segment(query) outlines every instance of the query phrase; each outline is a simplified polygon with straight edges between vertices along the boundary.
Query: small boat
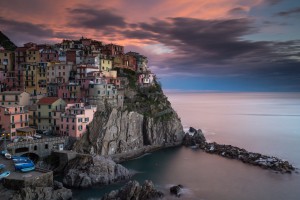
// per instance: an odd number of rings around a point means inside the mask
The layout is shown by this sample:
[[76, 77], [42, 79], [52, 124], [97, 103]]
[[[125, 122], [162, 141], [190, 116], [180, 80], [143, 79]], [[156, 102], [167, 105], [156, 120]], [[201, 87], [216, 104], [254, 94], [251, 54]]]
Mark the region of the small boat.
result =
[[21, 157], [13, 156], [12, 159], [15, 163], [20, 162], [25, 162], [32, 161], [27, 157]]
[[5, 153], [5, 158], [7, 159], [11, 159], [11, 154], [7, 153]]
[[25, 168], [30, 168], [35, 166], [33, 162], [31, 160], [27, 162], [15, 163], [15, 169], [17, 170], [21, 170]]
[[2, 173], [0, 175], [0, 180], [10, 175], [10, 171], [6, 171]]
[[4, 164], [0, 164], [0, 170], [5, 168], [5, 165]]
[[33, 167], [23, 168], [20, 170], [23, 172], [27, 172], [35, 170], [35, 166], [31, 166]]

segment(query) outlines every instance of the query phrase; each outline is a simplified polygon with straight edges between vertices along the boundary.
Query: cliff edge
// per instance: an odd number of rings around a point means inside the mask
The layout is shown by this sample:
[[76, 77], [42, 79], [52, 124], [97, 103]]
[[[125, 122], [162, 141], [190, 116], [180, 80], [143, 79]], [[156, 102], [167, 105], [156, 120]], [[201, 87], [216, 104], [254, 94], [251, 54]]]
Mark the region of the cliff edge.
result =
[[94, 155], [134, 154], [144, 148], [161, 148], [169, 146], [175, 146], [181, 144], [184, 136], [183, 128], [180, 119], [163, 92], [160, 85], [155, 78], [152, 86], [142, 87], [135, 83], [137, 82], [137, 77], [135, 73], [129, 70], [123, 70], [118, 73], [122, 76], [127, 77], [129, 81], [129, 85], [124, 91], [124, 104], [122, 108], [113, 108], [108, 105], [102, 110], [96, 112], [93, 120], [89, 125], [87, 133], [83, 135], [81, 139], [74, 144], [73, 150], [82, 153], [88, 153]]

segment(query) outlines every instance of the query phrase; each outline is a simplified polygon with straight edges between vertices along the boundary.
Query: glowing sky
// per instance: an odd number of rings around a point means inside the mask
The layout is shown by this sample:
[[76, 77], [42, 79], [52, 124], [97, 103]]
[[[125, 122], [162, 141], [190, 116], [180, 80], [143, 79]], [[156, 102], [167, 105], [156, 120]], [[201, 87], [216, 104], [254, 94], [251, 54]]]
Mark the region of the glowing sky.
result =
[[112, 0], [108, 1], [100, 0], [53, 0], [49, 1], [37, 0], [10, 0], [8, 1], [0, 1], [0, 29], [18, 45], [30, 41], [42, 43], [54, 43], [66, 39], [77, 39], [82, 36], [108, 42], [118, 43], [124, 45], [127, 51], [137, 51], [149, 57], [149, 66], [157, 74], [165, 89], [182, 90], [189, 91], [196, 90], [239, 91], [300, 91], [300, 19], [300, 0]]

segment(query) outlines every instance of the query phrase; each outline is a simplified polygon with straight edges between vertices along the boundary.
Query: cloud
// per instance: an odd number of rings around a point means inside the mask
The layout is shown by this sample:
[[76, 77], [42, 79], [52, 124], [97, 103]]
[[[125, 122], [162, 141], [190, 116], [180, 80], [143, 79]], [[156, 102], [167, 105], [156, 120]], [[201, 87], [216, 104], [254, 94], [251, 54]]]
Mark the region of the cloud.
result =
[[292, 15], [299, 15], [300, 13], [300, 7], [296, 7], [298, 8], [294, 8], [286, 11], [279, 12], [275, 15], [281, 16], [285, 16], [284, 17]]
[[227, 12], [231, 15], [239, 14], [243, 14], [247, 13], [247, 9], [242, 7], [236, 7], [231, 9]]
[[261, 82], [265, 79], [269, 82], [275, 81], [275, 83], [284, 82], [296, 83], [300, 77], [300, 70], [299, 65], [300, 59], [300, 41], [273, 42], [271, 41], [252, 41], [244, 39], [248, 34], [256, 33], [260, 30], [254, 27], [254, 21], [246, 18], [236, 19], [208, 20], [189, 18], [169, 18], [164, 20], [155, 19], [149, 23], [138, 23], [131, 27], [119, 32], [125, 38], [144, 40], [150, 43], [140, 47], [146, 55], [150, 55], [150, 65], [152, 69], [162, 77], [177, 76], [183, 76], [188, 77], [188, 74], [201, 77], [206, 76], [235, 78], [240, 77], [243, 79], [251, 77], [260, 77]]
[[283, 1], [284, 0], [265, 0], [268, 4], [273, 5], [275, 5]]
[[23, 33], [28, 34], [39, 37], [49, 37], [53, 36], [53, 32], [51, 29], [47, 28], [47, 26], [43, 24], [34, 24], [27, 22], [18, 21], [6, 19], [7, 18], [0, 17], [0, 23], [4, 28], [5, 29], [11, 31], [19, 32]]
[[126, 26], [127, 26], [124, 17], [118, 16], [120, 15], [114, 14], [111, 10], [105, 9], [98, 9], [86, 7], [82, 7], [80, 8], [68, 8], [67, 10], [71, 15], [72, 16], [70, 21], [69, 24], [71, 27], [97, 29], [103, 29], [109, 27], [115, 27], [122, 28]]

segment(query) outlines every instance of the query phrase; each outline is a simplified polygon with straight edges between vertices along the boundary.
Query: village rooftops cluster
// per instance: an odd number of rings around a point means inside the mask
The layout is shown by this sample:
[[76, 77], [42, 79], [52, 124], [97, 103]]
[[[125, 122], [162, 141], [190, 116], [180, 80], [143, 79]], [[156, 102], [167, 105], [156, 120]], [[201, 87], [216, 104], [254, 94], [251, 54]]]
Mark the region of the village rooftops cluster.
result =
[[[54, 45], [42, 44], [38, 44], [30, 42], [25, 44], [21, 47], [17, 47], [15, 51], [10, 51], [0, 48], [0, 104], [1, 108], [0, 129], [4, 129], [7, 134], [11, 138], [17, 137], [23, 134], [22, 129], [30, 126], [43, 131], [49, 131], [54, 134], [81, 137], [88, 125], [93, 120], [93, 114], [97, 109], [101, 110], [105, 102], [115, 107], [123, 107], [124, 92], [128, 87], [129, 82], [127, 78], [118, 76], [118, 72], [123, 69], [134, 71], [137, 77], [136, 85], [143, 87], [147, 87], [153, 85], [154, 81], [154, 76], [147, 66], [148, 61], [147, 57], [135, 52], [124, 52], [124, 47], [116, 44], [105, 44], [102, 42], [82, 37], [78, 40], [64, 40], [60, 43]], [[23, 109], [24, 113], [16, 111], [12, 112], [9, 110]], [[5, 122], [1, 119], [8, 119]]]

